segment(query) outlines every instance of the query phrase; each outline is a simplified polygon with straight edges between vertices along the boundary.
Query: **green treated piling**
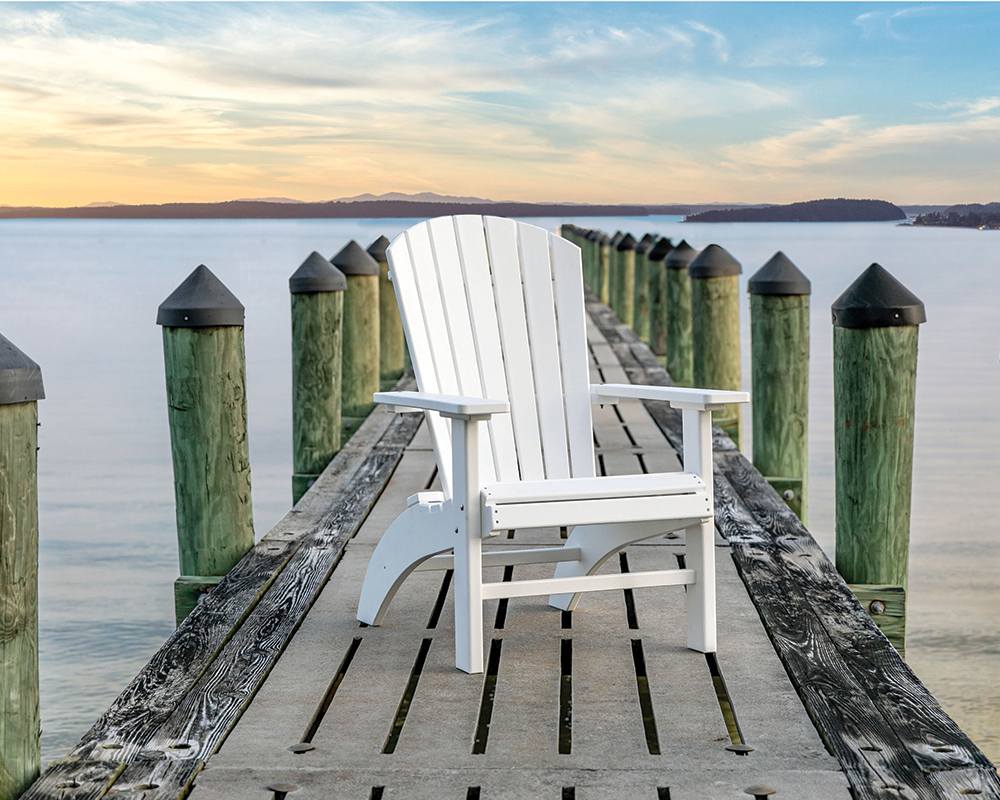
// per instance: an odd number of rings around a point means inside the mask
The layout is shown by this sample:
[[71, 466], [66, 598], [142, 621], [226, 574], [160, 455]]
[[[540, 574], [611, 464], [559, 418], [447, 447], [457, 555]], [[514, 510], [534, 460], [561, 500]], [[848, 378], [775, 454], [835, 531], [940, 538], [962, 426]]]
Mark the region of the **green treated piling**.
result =
[[618, 315], [621, 321], [630, 327], [634, 326], [635, 274], [635, 250], [636, 240], [630, 233], [626, 233], [617, 245], [619, 270], [620, 274], [619, 285], [619, 306]]
[[373, 394], [379, 391], [380, 345], [379, 264], [352, 239], [330, 261], [348, 278], [344, 302], [342, 383], [342, 412], [345, 418], [344, 425], [353, 431], [361, 419], [374, 408]]
[[599, 232], [595, 230], [587, 230], [583, 243], [585, 257], [585, 280], [590, 291], [597, 294], [599, 290], [600, 257], [599, 246], [597, 243]]
[[653, 247], [656, 237], [651, 234], [647, 233], [635, 244], [633, 322], [633, 328], [641, 340], [648, 344], [650, 337], [649, 263], [646, 254]]
[[389, 275], [386, 250], [390, 243], [387, 237], [381, 236], [368, 247], [366, 252], [378, 263], [380, 271], [379, 290], [380, 379], [391, 386], [400, 378], [404, 371], [404, 333], [395, 294]]
[[810, 281], [780, 250], [749, 279], [751, 328], [753, 463], [803, 521], [807, 522], [809, 339], [809, 297], [811, 290]]
[[647, 265], [650, 328], [649, 345], [656, 356], [665, 356], [667, 351], [666, 330], [666, 287], [664, 261], [665, 257], [673, 248], [669, 238], [659, 238], [645, 254]]
[[341, 392], [343, 300], [347, 278], [319, 253], [313, 252], [289, 279], [291, 306], [292, 340], [293, 469], [292, 482], [293, 506], [315, 481], [341, 447]]
[[597, 288], [595, 291], [598, 295], [601, 302], [610, 306], [611, 272], [611, 240], [605, 233], [599, 233], [596, 241], [599, 258], [599, 267]]
[[[741, 390], [741, 379], [738, 280], [741, 264], [720, 246], [712, 244], [707, 247], [690, 262], [687, 271], [691, 281], [691, 304], [693, 368], [693, 384], [698, 387], [728, 390]], [[714, 421], [728, 433], [738, 447], [742, 447], [742, 405], [729, 403], [722, 411], [713, 412]]]
[[610, 272], [610, 304], [612, 309], [620, 316], [620, 307], [622, 273], [620, 261], [620, 254], [618, 250], [618, 245], [624, 237], [624, 232], [618, 231], [611, 237], [609, 244], [610, 248], [609, 254]]
[[247, 424], [244, 334], [244, 307], [205, 265], [196, 268], [160, 306], [156, 322], [163, 327], [164, 358], [173, 468], [181, 577], [175, 585], [175, 608], [178, 625], [193, 608], [202, 592], [225, 576], [254, 544]]
[[38, 545], [39, 538], [37, 465], [38, 419], [37, 401], [45, 397], [40, 366], [0, 334], [0, 800], [14, 800], [26, 790], [39, 774], [41, 729], [39, 708]]
[[[836, 526], [836, 567], [875, 620], [898, 649], [905, 651], [905, 594], [907, 590], [918, 328], [927, 319], [923, 303], [877, 263], [872, 265], [833, 303], [834, 363]], [[887, 614], [891, 599], [902, 604], [902, 614]]]
[[695, 385], [694, 370], [692, 306], [692, 284], [687, 268], [699, 253], [683, 240], [664, 257], [664, 275], [665, 295], [664, 308], [666, 347], [666, 368], [679, 386], [691, 387]]

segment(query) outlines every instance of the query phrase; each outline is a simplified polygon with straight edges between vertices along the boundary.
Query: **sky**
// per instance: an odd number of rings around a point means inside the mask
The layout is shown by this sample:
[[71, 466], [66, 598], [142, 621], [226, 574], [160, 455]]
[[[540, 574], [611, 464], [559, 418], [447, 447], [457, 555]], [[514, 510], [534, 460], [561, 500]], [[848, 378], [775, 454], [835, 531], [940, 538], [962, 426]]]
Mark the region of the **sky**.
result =
[[0, 3], [0, 205], [71, 206], [93, 202], [150, 203], [272, 197], [322, 201], [364, 193], [431, 192], [503, 200], [606, 203], [789, 202], [827, 197], [879, 198], [902, 204], [1000, 201], [1000, 3], [978, 3], [608, 3], [271, 3]]

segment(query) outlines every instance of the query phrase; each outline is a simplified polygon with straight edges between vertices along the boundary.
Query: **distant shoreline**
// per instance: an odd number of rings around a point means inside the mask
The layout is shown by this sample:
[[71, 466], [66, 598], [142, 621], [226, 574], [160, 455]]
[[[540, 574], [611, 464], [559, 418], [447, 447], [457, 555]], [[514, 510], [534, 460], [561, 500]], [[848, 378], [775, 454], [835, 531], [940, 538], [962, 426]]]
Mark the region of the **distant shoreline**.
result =
[[424, 218], [460, 214], [494, 215], [512, 217], [624, 217], [660, 215], [682, 216], [715, 206], [699, 205], [589, 205], [491, 202], [487, 203], [459, 203], [403, 200], [337, 201], [318, 203], [285, 203], [253, 200], [216, 203], [171, 203], [165, 204], [86, 206], [62, 208], [28, 207], [0, 207], [0, 219], [323, 219]]
[[744, 208], [715, 209], [687, 216], [684, 221], [691, 223], [742, 222], [875, 222], [907, 220], [907, 215], [904, 210], [887, 201], [838, 198], [817, 200], [784, 205], [773, 205]]

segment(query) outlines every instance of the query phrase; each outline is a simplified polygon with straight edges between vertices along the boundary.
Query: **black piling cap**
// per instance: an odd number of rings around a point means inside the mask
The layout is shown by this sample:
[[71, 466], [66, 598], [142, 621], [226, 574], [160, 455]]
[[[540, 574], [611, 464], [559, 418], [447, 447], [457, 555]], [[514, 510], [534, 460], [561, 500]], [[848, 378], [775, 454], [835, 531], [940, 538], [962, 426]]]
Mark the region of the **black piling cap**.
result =
[[865, 328], [918, 325], [927, 321], [923, 303], [879, 264], [874, 263], [864, 271], [832, 305], [832, 319], [834, 327]]
[[663, 261], [674, 248], [670, 239], [665, 237], [658, 240], [646, 254], [647, 261]]
[[656, 237], [649, 234], [646, 234], [635, 246], [635, 250], [637, 254], [646, 254], [651, 250], [656, 242]]
[[610, 243], [612, 247], [617, 248], [618, 243], [624, 238], [625, 234], [619, 230], [610, 238]]
[[597, 241], [599, 245], [604, 246], [610, 246], [613, 241], [608, 235], [603, 232], [599, 234]]
[[386, 250], [390, 243], [390, 241], [386, 236], [382, 235], [369, 246], [366, 251], [370, 256], [380, 263], [384, 263], [387, 261], [386, 254]]
[[352, 238], [331, 260], [332, 264], [340, 270], [345, 276], [379, 275], [380, 271], [378, 262], [364, 250]]
[[159, 306], [156, 324], [169, 327], [227, 327], [244, 325], [244, 307], [222, 282], [204, 265], [199, 265]]
[[665, 267], [669, 269], [686, 270], [699, 254], [699, 251], [690, 246], [684, 239], [665, 257]]
[[629, 250], [634, 250], [637, 243], [635, 239], [630, 233], [626, 233], [617, 245], [617, 250], [621, 252]]
[[0, 335], [0, 405], [23, 403], [39, 400], [45, 397], [40, 366], [2, 335]]
[[783, 252], [779, 251], [748, 280], [748, 293], [758, 295], [786, 296], [793, 295], [811, 295], [811, 285], [809, 280]]
[[589, 241], [596, 241], [600, 235], [600, 232], [592, 229], [586, 234], [585, 238]]
[[711, 243], [688, 264], [688, 275], [693, 278], [709, 278], [735, 276], [741, 274], [741, 264], [723, 248]]
[[344, 291], [347, 287], [346, 278], [340, 270], [332, 266], [330, 262], [317, 252], [313, 251], [289, 279], [289, 285], [290, 293], [295, 294], [323, 292]]

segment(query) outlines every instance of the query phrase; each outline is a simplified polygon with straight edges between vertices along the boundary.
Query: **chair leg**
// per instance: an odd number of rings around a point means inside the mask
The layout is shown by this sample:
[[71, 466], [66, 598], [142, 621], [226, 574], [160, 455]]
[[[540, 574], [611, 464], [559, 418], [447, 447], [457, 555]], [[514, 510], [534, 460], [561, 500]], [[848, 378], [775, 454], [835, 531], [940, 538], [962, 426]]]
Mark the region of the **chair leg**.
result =
[[380, 626], [396, 592], [408, 576], [419, 563], [436, 554], [454, 548], [457, 538], [449, 529], [448, 514], [438, 513], [430, 514], [422, 505], [414, 505], [402, 513], [384, 533], [374, 551], [367, 570], [360, 597], [357, 617], [360, 621], [373, 626]]
[[[577, 526], [566, 540], [565, 547], [580, 547], [581, 557], [578, 561], [559, 562], [555, 571], [555, 577], [574, 577], [592, 574], [598, 570], [608, 558], [629, 544], [669, 532], [677, 528], [677, 522], [652, 521], [648, 522]], [[549, 605], [565, 611], [574, 611], [582, 593], [550, 595]]]
[[706, 653], [717, 651], [716, 624], [715, 558], [714, 523], [710, 522], [686, 528], [686, 566], [696, 571], [696, 582], [688, 586], [686, 595], [688, 630], [688, 647], [693, 650]]
[[466, 536], [459, 538], [455, 548], [454, 564], [455, 630], [456, 667], [466, 673], [475, 674], [484, 672], [483, 637], [482, 565], [482, 540], [477, 526]]

